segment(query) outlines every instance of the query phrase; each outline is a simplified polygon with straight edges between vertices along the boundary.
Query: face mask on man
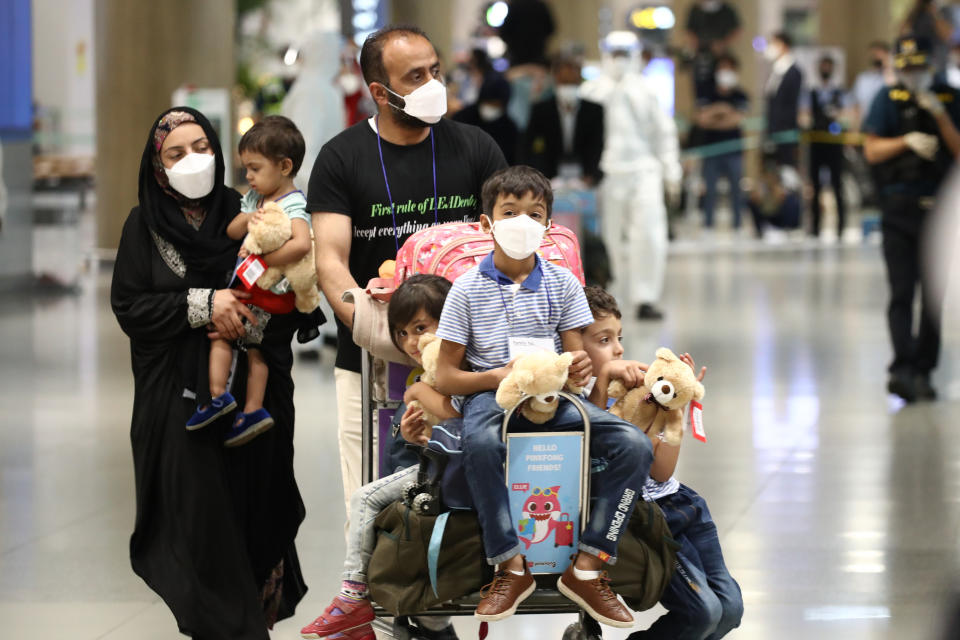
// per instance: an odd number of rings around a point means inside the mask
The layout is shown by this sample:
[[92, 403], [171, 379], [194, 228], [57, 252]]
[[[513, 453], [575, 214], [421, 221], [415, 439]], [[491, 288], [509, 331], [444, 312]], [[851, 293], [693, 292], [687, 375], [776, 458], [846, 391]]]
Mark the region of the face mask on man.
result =
[[199, 153], [189, 153], [170, 168], [164, 168], [170, 187], [188, 199], [198, 199], [207, 195], [213, 190], [215, 174], [215, 156], [211, 154]]
[[883, 69], [884, 65], [884, 60], [879, 58], [874, 58], [872, 62], [872, 65], [875, 69], [879, 70]]
[[405, 96], [401, 96], [384, 85], [385, 89], [391, 94], [400, 98], [405, 102], [402, 108], [390, 102], [391, 106], [404, 113], [427, 124], [436, 124], [447, 111], [447, 89], [439, 80], [433, 78]]
[[492, 229], [493, 236], [497, 244], [504, 252], [509, 257], [516, 260], [523, 260], [531, 256], [539, 247], [547, 228], [525, 214], [511, 218], [498, 220], [493, 224]]
[[575, 84], [561, 84], [554, 87], [558, 102], [564, 105], [568, 105], [575, 104], [578, 98], [579, 92], [579, 86]]
[[901, 72], [900, 79], [904, 86], [912, 93], [921, 93], [929, 90], [933, 83], [933, 74], [931, 70], [926, 70], [908, 71]]
[[732, 89], [736, 87], [739, 81], [737, 73], [730, 69], [721, 69], [716, 72], [715, 79], [717, 86], [722, 89]]
[[819, 75], [822, 81], [826, 82], [830, 80], [833, 74], [832, 68], [831, 70], [819, 69]]
[[776, 43], [770, 43], [766, 48], [763, 53], [764, 57], [771, 62], [776, 61], [780, 57], [782, 53], [782, 49], [780, 45]]
[[622, 78], [626, 74], [630, 67], [630, 59], [626, 56], [614, 56], [610, 61], [610, 68], [612, 77], [618, 80]]

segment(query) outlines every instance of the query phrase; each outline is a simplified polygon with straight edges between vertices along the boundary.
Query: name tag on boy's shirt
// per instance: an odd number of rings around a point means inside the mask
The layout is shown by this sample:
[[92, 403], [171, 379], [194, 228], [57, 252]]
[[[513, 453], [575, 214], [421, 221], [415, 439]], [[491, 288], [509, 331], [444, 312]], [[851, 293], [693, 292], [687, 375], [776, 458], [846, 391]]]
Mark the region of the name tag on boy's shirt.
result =
[[555, 347], [554, 340], [550, 338], [516, 337], [509, 337], [509, 356], [511, 361], [519, 356], [542, 351], [546, 351], [555, 352]]
[[691, 401], [690, 410], [690, 424], [692, 433], [695, 438], [702, 442], [706, 442], [706, 437], [703, 422], [702, 411], [703, 409], [702, 404], [696, 401]]

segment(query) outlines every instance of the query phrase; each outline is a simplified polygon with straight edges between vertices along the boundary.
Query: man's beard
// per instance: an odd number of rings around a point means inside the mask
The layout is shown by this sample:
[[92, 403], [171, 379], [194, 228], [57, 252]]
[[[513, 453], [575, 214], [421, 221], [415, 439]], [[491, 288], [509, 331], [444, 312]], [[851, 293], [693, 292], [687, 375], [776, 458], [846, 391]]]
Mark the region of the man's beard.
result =
[[431, 126], [431, 125], [403, 111], [402, 98], [398, 97], [392, 93], [387, 93], [387, 99], [392, 111], [395, 122], [402, 127], [410, 129], [422, 129]]

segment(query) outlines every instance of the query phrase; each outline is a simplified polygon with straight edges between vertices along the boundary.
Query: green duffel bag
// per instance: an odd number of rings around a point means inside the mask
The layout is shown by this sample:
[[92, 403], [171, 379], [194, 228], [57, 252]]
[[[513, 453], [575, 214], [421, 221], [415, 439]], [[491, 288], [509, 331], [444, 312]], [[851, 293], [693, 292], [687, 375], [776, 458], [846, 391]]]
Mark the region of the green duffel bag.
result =
[[[486, 562], [476, 513], [471, 511], [454, 511], [438, 516], [419, 516], [400, 501], [384, 509], [376, 518], [377, 540], [370, 562], [367, 575], [371, 598], [383, 608], [395, 615], [414, 615], [440, 603], [465, 596], [477, 591], [492, 579], [493, 569]], [[436, 590], [432, 584], [429, 557], [434, 529], [439, 520], [443, 529], [434, 541], [435, 557], [434, 563]]]
[[629, 607], [638, 612], [650, 609], [659, 601], [673, 574], [676, 563], [676, 555], [680, 546], [672, 537], [663, 513], [657, 504], [638, 500], [628, 525], [626, 534], [620, 537], [617, 554], [617, 563], [607, 568], [613, 590], [620, 595]]

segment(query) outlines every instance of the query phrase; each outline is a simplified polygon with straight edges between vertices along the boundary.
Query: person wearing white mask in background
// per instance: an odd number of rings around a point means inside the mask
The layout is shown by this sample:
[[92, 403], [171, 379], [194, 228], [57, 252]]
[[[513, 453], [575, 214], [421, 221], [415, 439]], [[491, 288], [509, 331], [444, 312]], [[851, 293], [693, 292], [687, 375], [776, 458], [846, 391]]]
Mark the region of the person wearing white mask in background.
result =
[[303, 136], [306, 148], [302, 166], [294, 181], [297, 187], [302, 190], [306, 189], [313, 163], [321, 147], [325, 142], [344, 129], [346, 123], [343, 98], [344, 92], [333, 80], [337, 75], [340, 65], [341, 36], [333, 32], [316, 32], [307, 38], [301, 50], [301, 69], [294, 83], [284, 98], [280, 112], [294, 122]]
[[854, 118], [858, 128], [869, 111], [872, 101], [881, 90], [896, 83], [896, 77], [892, 68], [889, 43], [882, 41], [875, 41], [869, 45], [870, 61], [870, 67], [857, 75], [852, 91], [854, 102]]
[[533, 105], [529, 123], [521, 146], [520, 161], [536, 168], [549, 178], [579, 179], [588, 187], [597, 186], [602, 176], [600, 160], [603, 149], [604, 111], [601, 105], [581, 98], [582, 67], [581, 52], [571, 47], [554, 56], [552, 63], [553, 81], [553, 95]]
[[706, 189], [704, 204], [704, 228], [713, 230], [717, 193], [717, 183], [721, 177], [725, 177], [729, 185], [730, 203], [733, 214], [733, 229], [738, 230], [741, 224], [743, 201], [740, 184], [743, 173], [742, 121], [749, 107], [748, 96], [741, 90], [738, 72], [739, 64], [735, 57], [725, 54], [717, 58], [715, 73], [715, 91], [710, 97], [698, 103], [695, 119], [702, 132], [702, 141], [705, 146], [702, 171]]
[[662, 293], [666, 265], [668, 236], [667, 213], [664, 198], [664, 185], [671, 198], [679, 199], [682, 176], [676, 127], [672, 119], [664, 112], [656, 95], [640, 72], [640, 42], [632, 32], [612, 31], [601, 43], [603, 51], [603, 74], [581, 86], [581, 96], [604, 106], [604, 148], [600, 165], [603, 172], [600, 207], [602, 232], [612, 264], [612, 291], [624, 309], [630, 309], [640, 319], [658, 320], [664, 315], [657, 307]]
[[455, 121], [476, 126], [491, 136], [503, 153], [508, 165], [514, 164], [517, 148], [519, 132], [517, 126], [505, 110], [510, 99], [511, 89], [509, 82], [499, 73], [492, 71], [485, 76], [479, 90], [477, 101], [455, 113], [451, 118]]
[[803, 81], [802, 74], [792, 54], [792, 39], [784, 32], [777, 32], [769, 41], [762, 55], [773, 65], [765, 87], [766, 103], [766, 131], [768, 142], [775, 147], [778, 164], [791, 166], [796, 168], [798, 164], [798, 150], [797, 137], [799, 124], [798, 119], [799, 99]]
[[701, 0], [691, 6], [686, 25], [686, 34], [687, 46], [693, 54], [693, 70], [695, 98], [699, 100], [708, 99], [714, 90], [714, 69], [717, 59], [722, 55], [729, 54], [734, 42], [742, 31], [740, 18], [733, 3], [717, 0]]
[[340, 133], [322, 146], [310, 176], [307, 198], [315, 238], [318, 281], [335, 314], [338, 327], [338, 343], [335, 370], [339, 440], [345, 504], [361, 484], [361, 350], [353, 340], [353, 304], [341, 300], [345, 290], [366, 285], [386, 259], [394, 259], [401, 245], [411, 233], [437, 223], [477, 220], [480, 210], [480, 189], [485, 179], [506, 165], [503, 155], [490, 136], [479, 129], [442, 118], [447, 111], [446, 88], [441, 81], [440, 61], [429, 39], [419, 28], [389, 26], [370, 35], [361, 47], [360, 66], [379, 114]]
[[[890, 298], [887, 315], [894, 356], [889, 368], [888, 391], [908, 401], [936, 399], [930, 376], [939, 359], [941, 301], [922, 276], [927, 226], [938, 191], [960, 152], [960, 92], [936, 80], [932, 66], [933, 48], [928, 40], [908, 36], [898, 39], [894, 62], [899, 82], [893, 88], [877, 95], [863, 126], [865, 157], [875, 168], [882, 212], [883, 254], [887, 269]], [[918, 327], [914, 331], [914, 298], [919, 284], [922, 292], [922, 304]]]

